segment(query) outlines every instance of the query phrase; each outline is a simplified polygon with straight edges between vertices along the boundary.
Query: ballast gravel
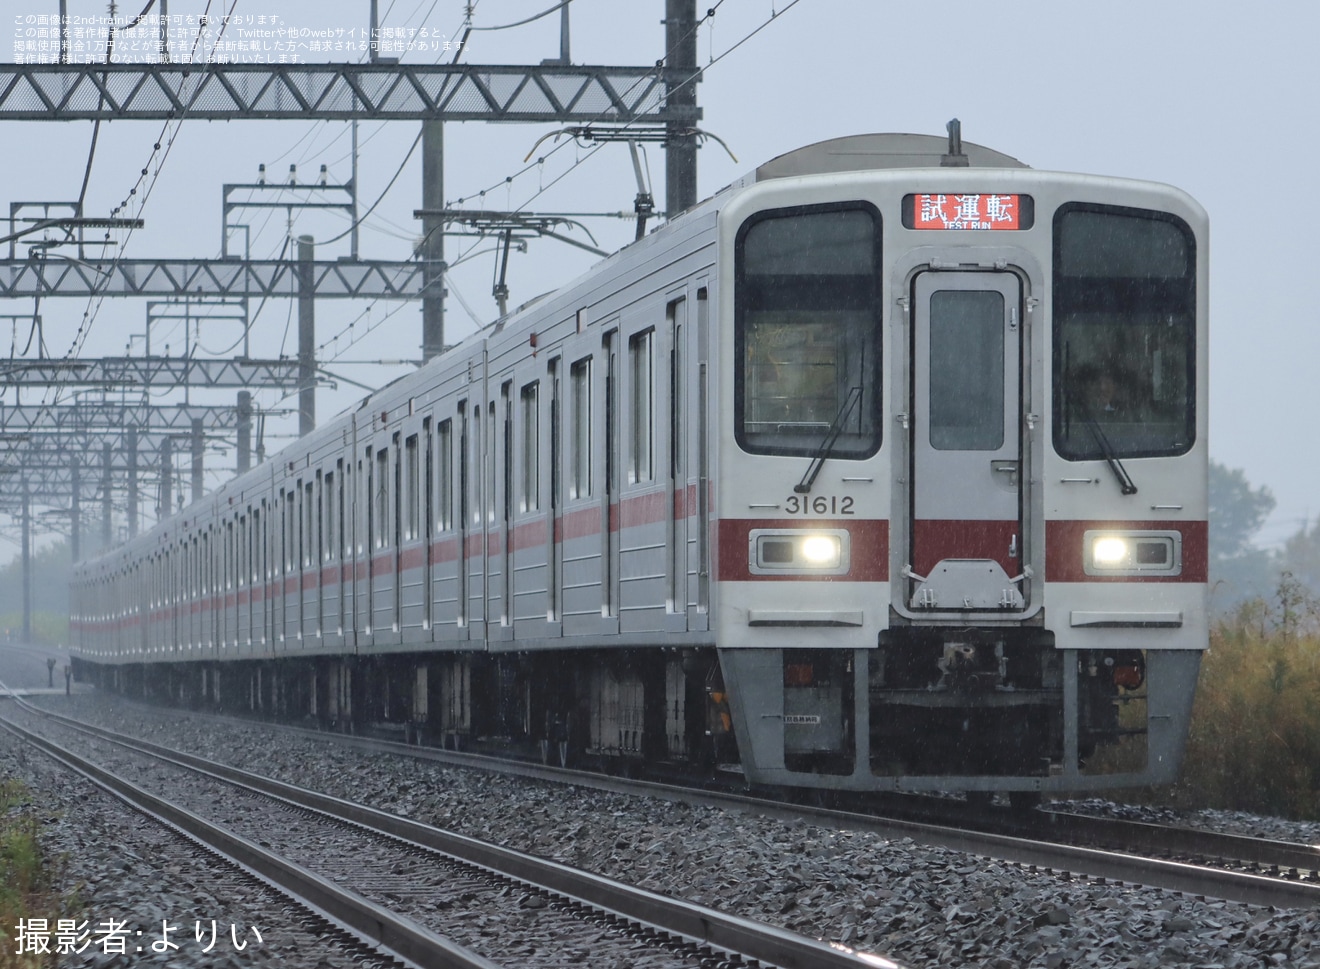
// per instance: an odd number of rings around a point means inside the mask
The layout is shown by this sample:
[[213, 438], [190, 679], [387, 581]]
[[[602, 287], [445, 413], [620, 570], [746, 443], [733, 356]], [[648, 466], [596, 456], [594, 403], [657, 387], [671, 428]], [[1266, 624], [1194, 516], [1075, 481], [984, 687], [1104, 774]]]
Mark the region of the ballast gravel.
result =
[[[993, 969], [1084, 967], [1235, 969], [1275, 966], [1320, 969], [1320, 912], [1264, 908], [1158, 890], [1069, 878], [938, 847], [718, 809], [515, 779], [388, 755], [358, 753], [324, 741], [290, 738], [254, 723], [227, 724], [174, 712], [120, 706], [109, 696], [45, 699], [52, 707], [115, 729], [433, 824], [804, 933], [894, 958], [914, 967], [972, 966]], [[72, 843], [67, 848], [71, 872], [95, 856], [86, 903], [96, 913], [107, 859]], [[171, 908], [168, 879], [154, 893], [145, 886], [133, 886], [139, 908]], [[282, 964], [298, 969], [319, 965], [292, 952]], [[581, 964], [581, 953], [565, 953], [564, 965]]]

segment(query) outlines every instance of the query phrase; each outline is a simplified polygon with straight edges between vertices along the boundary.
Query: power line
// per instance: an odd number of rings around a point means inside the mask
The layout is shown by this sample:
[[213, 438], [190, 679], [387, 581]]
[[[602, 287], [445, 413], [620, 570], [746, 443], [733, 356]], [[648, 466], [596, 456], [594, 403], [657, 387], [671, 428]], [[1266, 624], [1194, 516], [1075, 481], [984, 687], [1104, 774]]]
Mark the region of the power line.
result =
[[[89, 296], [88, 309], [84, 311], [83, 318], [69, 350], [65, 355], [65, 359], [71, 359], [77, 354], [87, 337], [104, 300], [104, 294], [94, 294]], [[139, 213], [145, 208], [146, 202], [159, 179], [160, 172], [171, 151], [185, 118], [181, 115], [176, 124], [174, 133], [166, 142], [163, 155], [139, 203]], [[167, 121], [154, 145], [151, 157], [123, 202], [114, 210], [115, 214], [127, 207], [131, 198], [135, 196], [144, 179], [148, 177], [151, 166], [151, 160], [160, 149], [165, 133], [170, 128]], [[189, 53], [189, 62], [195, 61], [196, 53], [202, 38], [213, 0], [209, 0], [201, 16], [202, 22], [194, 39], [192, 48]], [[229, 16], [225, 17], [216, 38], [217, 46], [223, 36], [238, 0], [233, 0], [229, 12]], [[119, 252], [122, 253], [131, 237], [133, 229], [129, 228]], [[111, 239], [108, 231], [102, 247], [103, 252]], [[148, 11], [155, 0], [151, 0], [143, 14], [139, 16], [138, 21]], [[54, 390], [56, 403], [59, 399], [60, 388], [56, 387]], [[117, 253], [112, 260], [112, 264], [118, 261], [119, 257]], [[111, 46], [108, 42], [108, 58]], [[102, 278], [109, 278], [108, 274]]]

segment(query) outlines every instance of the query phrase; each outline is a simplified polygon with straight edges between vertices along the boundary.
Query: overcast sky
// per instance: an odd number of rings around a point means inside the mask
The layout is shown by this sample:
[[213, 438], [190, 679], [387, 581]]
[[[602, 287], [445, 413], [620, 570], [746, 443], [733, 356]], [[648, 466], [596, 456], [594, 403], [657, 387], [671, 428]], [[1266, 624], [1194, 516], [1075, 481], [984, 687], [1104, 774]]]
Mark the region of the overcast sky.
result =
[[[699, 194], [703, 197], [776, 154], [825, 138], [877, 130], [942, 135], [948, 118], [961, 118], [964, 138], [1015, 156], [1035, 168], [1126, 176], [1174, 183], [1198, 198], [1211, 216], [1211, 455], [1274, 491], [1279, 508], [1260, 538], [1276, 544], [1320, 511], [1316, 362], [1320, 357], [1320, 315], [1308, 290], [1316, 251], [1308, 173], [1318, 163], [1315, 97], [1320, 88], [1320, 5], [1312, 0], [1266, 0], [1252, 5], [1206, 0], [1111, 0], [1104, 4], [960, 0], [931, 4], [877, 0], [723, 0], [699, 36], [699, 61], [711, 65], [698, 89], [704, 128], [727, 142], [737, 162], [711, 141], [699, 153]], [[186, 123], [164, 129], [168, 153], [152, 150], [163, 129], [158, 122], [119, 122], [101, 127], [87, 194], [87, 216], [108, 216], [147, 166], [154, 184], [125, 253], [130, 258], [218, 256], [221, 245], [221, 185], [253, 181], [262, 162], [272, 178], [286, 178], [291, 162], [308, 181], [326, 164], [332, 183], [351, 176], [349, 124], [338, 122]], [[547, 161], [507, 183], [533, 145], [555, 126], [468, 124], [446, 125], [445, 193], [451, 204], [489, 208], [573, 212], [631, 210], [636, 188], [625, 147], [540, 149]], [[416, 123], [360, 124], [359, 197], [371, 203], [399, 176], [361, 232], [363, 258], [405, 259], [420, 232], [411, 212], [421, 204], [419, 151], [402, 164], [420, 128]], [[378, 387], [405, 369], [358, 362], [419, 357], [420, 313], [415, 304], [337, 305], [320, 301], [317, 326], [325, 367], [354, 381]], [[86, 167], [92, 124], [0, 123], [0, 184], [8, 201], [77, 199]], [[647, 65], [664, 54], [663, 0], [572, 0], [572, 57], [577, 64]], [[370, 0], [212, 0], [210, 9], [316, 31], [362, 29]], [[494, 255], [482, 243], [452, 275], [447, 325], [449, 343], [470, 333], [493, 316]], [[559, 53], [559, 15], [520, 28], [472, 33], [467, 63], [536, 63]], [[593, 256], [546, 240], [510, 260], [509, 281], [514, 306], [590, 267]], [[380, 0], [384, 27], [417, 28], [454, 40], [463, 33], [465, 4], [454, 0]], [[85, 353], [110, 354], [142, 350], [143, 304], [111, 300], [97, 309]], [[252, 256], [275, 258], [289, 232], [328, 239], [347, 228], [342, 215], [300, 215], [290, 228], [282, 214], [250, 216]], [[286, 300], [262, 308], [253, 354], [296, 353], [296, 321]], [[87, 304], [72, 299], [42, 301], [48, 348], [63, 355]], [[553, 5], [554, 0], [477, 0], [471, 25], [488, 28], [518, 21]], [[12, 61], [26, 15], [55, 14], [59, 0], [7, 0], [0, 60]], [[185, 17], [204, 12], [207, 0], [169, 0], [177, 60], [192, 42]], [[631, 239], [631, 222], [588, 220], [600, 248], [612, 249]], [[362, 394], [346, 382], [317, 396], [322, 421]], [[184, 334], [163, 323], [152, 329], [153, 352], [181, 353]], [[205, 349], [225, 352], [239, 335], [231, 324], [219, 324], [200, 335]], [[663, 205], [664, 154], [653, 146], [647, 155], [659, 205]], [[67, 0], [71, 16], [104, 17], [104, 0]], [[348, 254], [347, 239], [318, 247], [318, 259]], [[471, 248], [472, 240], [448, 241], [451, 262]], [[422, 63], [453, 57], [435, 51], [404, 56]], [[31, 312], [30, 302], [10, 304], [0, 314]], [[147, 0], [129, 0], [119, 11], [135, 14]], [[27, 330], [0, 335], [22, 347]], [[304, 51], [302, 60], [348, 59]], [[233, 452], [207, 458], [219, 471]], [[265, 393], [259, 405], [289, 407]], [[0, 541], [0, 560], [15, 551]]]

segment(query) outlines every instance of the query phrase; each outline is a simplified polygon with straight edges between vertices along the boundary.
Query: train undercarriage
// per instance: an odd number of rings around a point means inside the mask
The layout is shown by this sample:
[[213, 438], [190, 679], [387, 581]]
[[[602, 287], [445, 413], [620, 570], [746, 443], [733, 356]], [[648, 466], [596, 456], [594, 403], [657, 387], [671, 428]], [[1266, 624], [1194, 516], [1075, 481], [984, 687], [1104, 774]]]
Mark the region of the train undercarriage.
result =
[[1190, 714], [1191, 690], [1177, 685], [1195, 682], [1199, 651], [1059, 650], [1044, 630], [893, 631], [883, 635], [877, 649], [647, 649], [540, 653], [442, 653], [112, 666], [76, 662], [76, 675], [104, 689], [195, 709], [252, 715], [329, 731], [375, 735], [457, 750], [500, 750], [553, 765], [627, 771], [658, 764], [689, 773], [741, 772], [751, 785], [847, 790], [1065, 791], [1171, 781]]

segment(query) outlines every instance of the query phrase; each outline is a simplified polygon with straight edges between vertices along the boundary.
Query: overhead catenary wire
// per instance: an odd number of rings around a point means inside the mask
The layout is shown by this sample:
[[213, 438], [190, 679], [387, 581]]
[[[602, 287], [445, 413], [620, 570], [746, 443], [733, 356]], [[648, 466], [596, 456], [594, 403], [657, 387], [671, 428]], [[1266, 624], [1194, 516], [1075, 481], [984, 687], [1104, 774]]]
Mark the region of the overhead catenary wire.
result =
[[[171, 122], [166, 122], [153, 146], [152, 154], [123, 201], [112, 211], [112, 216], [127, 208], [138, 189], [150, 175], [150, 180], [138, 202], [139, 213], [144, 209], [186, 117], [186, 112], [176, 120], [174, 133], [165, 138]], [[69, 349], [64, 355], [65, 360], [74, 358], [85, 343], [105, 298], [105, 292], [98, 283], [89, 295], [87, 307]], [[213, 0], [208, 0], [202, 16], [203, 24], [199, 27], [189, 54], [189, 63], [194, 62]], [[62, 396], [62, 388], [57, 385], [43, 397], [43, 405], [49, 406], [59, 402]], [[239, 0], [234, 0], [216, 35], [216, 45], [220, 42]], [[155, 174], [151, 176], [151, 162], [163, 148], [164, 154], [156, 165]], [[131, 226], [126, 232], [123, 245], [118, 251], [122, 253], [134, 231]], [[112, 237], [108, 230], [102, 246], [103, 254]], [[121, 257], [117, 252], [110, 260], [111, 271]], [[99, 270], [102, 280], [110, 277], [110, 271]], [[108, 58], [113, 37], [107, 41]]]
[[[366, 211], [356, 218], [350, 217], [350, 224], [345, 231], [328, 239], [318, 240], [318, 244], [325, 245], [338, 241], [349, 235], [356, 229], [363, 226], [403, 172], [412, 154], [420, 140], [420, 135], [414, 143], [385, 188], [378, 197]], [[272, 163], [278, 162], [287, 157], [304, 141], [311, 137], [313, 142], [322, 129], [314, 127], [305, 132], [291, 147], [276, 157]], [[269, 294], [264, 294], [260, 303], [248, 323], [249, 331], [259, 318], [269, 299]], [[279, 255], [275, 257], [277, 261], [283, 259], [293, 238], [291, 225], [283, 240]], [[373, 230], [402, 239], [412, 239], [412, 234], [386, 219], [382, 220], [400, 230], [399, 234], [388, 233], [378, 229]], [[374, 131], [359, 143], [359, 147], [369, 142], [387, 128], [389, 122], [381, 122]], [[269, 223], [274, 214], [273, 208], [266, 215], [257, 231], [258, 236]], [[247, 330], [233, 343], [220, 353], [229, 352], [241, 342], [246, 334]], [[310, 144], [295, 164], [302, 163], [311, 155]], [[349, 129], [345, 129], [335, 136], [327, 147], [337, 143]], [[431, 4], [423, 18], [429, 17], [437, 5], [439, 0], [432, 0]], [[392, 0], [381, 19], [387, 19], [396, 2]], [[469, 22], [470, 15], [479, 0], [468, 6], [465, 23]], [[351, 157], [353, 152], [340, 157], [330, 164], [337, 164]], [[413, 14], [420, 10], [425, 0], [421, 0], [414, 9]], [[286, 344], [289, 323], [286, 321], [284, 340]], [[376, 299], [367, 308], [367, 313], [375, 305]], [[327, 341], [316, 349], [322, 349], [331, 341]], [[357, 58], [360, 63], [365, 54]], [[338, 340], [338, 334], [331, 340]], [[368, 224], [366, 228], [374, 228]], [[354, 185], [355, 193], [358, 187]]]
[[[596, 154], [603, 145], [596, 145], [584, 153], [581, 157], [577, 159], [564, 171], [556, 175], [547, 183], [542, 184], [537, 191], [523, 201], [519, 207], [519, 211], [524, 210], [536, 199], [565, 179], [569, 173], [575, 170]], [[797, 4], [801, 0], [793, 0], [784, 7], [784, 10], [775, 12], [770, 19], [761, 24], [728, 49], [724, 51], [717, 56], [713, 57], [706, 66], [709, 67], [722, 60], [743, 45], [770, 23]], [[415, 145], [419, 142], [414, 141], [414, 146], [404, 160], [386, 186], [385, 190], [381, 192], [375, 202], [357, 219], [357, 223], [361, 224], [373, 217], [376, 209], [384, 198], [393, 188], [410, 158], [415, 151]], [[499, 186], [497, 185], [504, 184], [508, 189], [514, 178], [531, 171], [533, 169], [540, 168], [544, 165], [545, 159], [549, 155], [554, 154], [554, 150], [536, 161], [523, 167], [518, 173], [492, 185], [491, 190]], [[352, 343], [358, 342], [361, 338], [363, 332], [370, 332], [374, 330], [396, 314], [404, 306], [400, 306], [398, 309], [394, 309], [375, 320], [363, 331], [359, 331], [356, 335]], [[692, 29], [694, 30], [702, 24], [708, 22], [710, 18], [714, 13], [722, 4], [724, 0], [720, 0], [716, 4], [707, 11], [707, 14], [695, 23]], [[466, 304], [466, 301], [460, 299], [465, 311], [473, 318], [473, 322], [480, 325], [475, 313], [473, 313], [471, 307]], [[678, 88], [690, 83], [693, 83], [700, 72], [695, 72], [689, 77], [684, 79], [679, 83]], [[542, 12], [541, 16], [562, 8], [565, 4], [558, 4]], [[336, 241], [342, 238], [349, 233], [346, 232], [322, 242], [329, 242]], [[145, 205], [149, 193], [145, 193], [138, 201], [139, 205]], [[262, 304], [257, 309], [254, 319], [261, 314], [262, 309], [267, 299], [263, 298]], [[85, 331], [77, 342], [77, 346], [81, 346], [86, 337]], [[502, 28], [489, 28], [492, 29], [504, 29], [510, 27], [517, 26], [518, 24], [502, 25]], [[631, 127], [639, 122], [629, 122], [623, 126], [624, 128]], [[567, 147], [567, 141], [563, 146], [556, 146], [555, 152], [559, 150], [563, 147]], [[671, 55], [666, 54], [666, 58], [657, 63], [661, 64]], [[283, 248], [287, 249], [288, 241], [286, 238]], [[343, 349], [335, 356], [341, 356], [344, 351]], [[100, 304], [99, 298], [96, 303], [96, 307], [99, 308]], [[487, 28], [477, 28], [473, 27], [472, 31]], [[181, 125], [183, 119], [179, 119], [178, 124]], [[154, 178], [150, 184], [155, 185]], [[452, 279], [448, 282], [452, 287]], [[126, 198], [125, 205], [130, 201]], [[93, 311], [92, 319], [96, 318]], [[166, 150], [166, 157], [168, 157], [168, 150]], [[196, 49], [196, 44], [194, 44], [194, 52]], [[130, 191], [130, 197], [134, 194]], [[368, 312], [372, 311], [369, 306]], [[434, 8], [434, 2], [431, 7]], [[159, 174], [159, 168], [156, 173]], [[142, 180], [140, 178], [139, 186]], [[175, 134], [177, 137], [177, 129]], [[338, 340], [338, 336], [334, 339]]]
[[[94, 123], [87, 161], [78, 200], [78, 211], [80, 215], [85, 200], [95, 156], [100, 127], [100, 117]], [[112, 21], [109, 27], [105, 59], [105, 64], [111, 64], [113, 56], [115, 33], [115, 26]], [[125, 27], [126, 31], [134, 28], [144, 19], [154, 5], [156, 0], [148, 0], [147, 4], [133, 22]], [[98, 113], [104, 102], [104, 94], [99, 94], [98, 99]]]
[[[703, 71], [718, 63], [738, 49], [802, 0], [791, 0], [783, 9], [772, 13], [770, 17], [762, 22], [723, 52], [711, 59], [704, 67], [693, 72], [681, 80], [674, 90], [678, 90], [687, 85], [693, 83], [702, 75]], [[517, 178], [543, 164], [546, 159], [575, 141], [571, 139], [557, 145], [534, 162], [525, 165], [516, 172], [480, 190], [475, 196], [471, 195], [457, 198], [453, 204], [460, 205], [474, 197], [482, 198], [490, 192], [503, 185], [507, 187]], [[515, 213], [525, 211], [530, 204], [565, 178], [601, 150], [607, 143], [601, 142], [589, 148], [585, 154], [576, 160], [565, 170], [546, 183], [514, 209]], [[695, 21], [692, 27], [675, 43], [657, 63], [659, 67], [671, 57], [679, 45], [704, 23], [710, 20], [725, 0], [719, 0], [702, 17]], [[363, 316], [359, 315], [355, 320], [336, 334], [328, 343], [336, 341], [346, 333], [353, 329], [356, 323]], [[345, 352], [363, 337], [359, 333], [339, 353]], [[619, 96], [624, 98], [641, 83], [640, 79]], [[466, 304], [464, 308], [480, 329], [481, 325]], [[428, 234], [414, 250], [420, 251], [430, 234]], [[633, 126], [639, 122], [631, 121], [620, 126], [625, 129]], [[453, 285], [446, 272], [446, 285]], [[455, 260], [450, 266], [456, 265], [459, 260]], [[431, 233], [440, 230], [432, 228]], [[603, 112], [600, 117], [606, 117]]]
[[[385, 198], [403, 172], [422, 139], [423, 133], [419, 132], [385, 188], [362, 214], [353, 219], [343, 232], [324, 240], [319, 240], [319, 244], [328, 244], [342, 240], [363, 225]], [[472, 33], [485, 30], [502, 30], [524, 25], [540, 19], [566, 6], [572, 0], [565, 0], [531, 17], [513, 23], [487, 28], [472, 26], [471, 16], [478, 4], [472, 3], [466, 8], [464, 35], [454, 55], [454, 63], [458, 61], [467, 48], [467, 37]], [[717, 0], [665, 53], [657, 62], [657, 68], [662, 67], [672, 56], [677, 47], [687, 39], [705, 23], [711, 20], [726, 0]], [[554, 178], [547, 184], [542, 184], [537, 192], [524, 202], [516, 211], [520, 211], [563, 179], [566, 175], [595, 154], [604, 145], [598, 145], [590, 149], [584, 157], [577, 159], [569, 169]], [[544, 164], [545, 160], [571, 142], [565, 142], [515, 173], [481, 191], [478, 195], [482, 197], [502, 184], [509, 187], [515, 178]], [[323, 349], [353, 329], [364, 314], [360, 315], [317, 348]], [[676, 91], [691, 83], [701, 74], [699, 70], [676, 86]], [[413, 249], [419, 253], [429, 238], [437, 229], [433, 229]], [[642, 83], [640, 78], [620, 95], [625, 98]], [[733, 48], [711, 61], [707, 66], [711, 66], [730, 52]], [[465, 311], [480, 325], [470, 307], [464, 305]], [[340, 352], [344, 352], [362, 337], [357, 336]], [[770, 22], [766, 21], [754, 31], [753, 35]], [[603, 120], [608, 112], [602, 111], [598, 120]], [[437, 2], [433, 2], [426, 16], [435, 8]], [[369, 312], [376, 302], [374, 299], [365, 312]], [[794, 5], [801, 0], [791, 0], [789, 7]], [[460, 197], [456, 203], [461, 204], [465, 199]], [[623, 127], [630, 127], [635, 122], [630, 122]], [[748, 37], [734, 46], [740, 46]]]

